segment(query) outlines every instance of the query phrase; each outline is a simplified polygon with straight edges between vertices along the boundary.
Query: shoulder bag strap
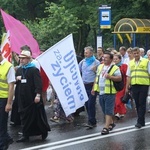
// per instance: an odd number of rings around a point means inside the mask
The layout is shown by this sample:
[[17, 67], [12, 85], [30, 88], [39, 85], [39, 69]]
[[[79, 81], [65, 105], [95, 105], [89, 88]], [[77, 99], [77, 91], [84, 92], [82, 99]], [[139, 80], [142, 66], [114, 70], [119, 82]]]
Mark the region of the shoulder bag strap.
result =
[[[109, 78], [110, 84], [110, 93], [112, 93], [112, 87], [111, 80]], [[114, 65], [112, 65], [109, 69], [107, 73], [111, 73], [110, 72]]]

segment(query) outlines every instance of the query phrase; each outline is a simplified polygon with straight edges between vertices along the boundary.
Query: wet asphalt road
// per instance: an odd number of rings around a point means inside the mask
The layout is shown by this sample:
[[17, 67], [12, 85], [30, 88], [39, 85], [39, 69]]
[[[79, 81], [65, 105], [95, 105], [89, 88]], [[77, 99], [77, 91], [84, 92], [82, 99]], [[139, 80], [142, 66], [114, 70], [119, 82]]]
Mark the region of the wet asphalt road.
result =
[[[87, 122], [87, 117], [86, 112], [82, 112], [79, 117], [75, 117], [75, 119], [73, 123], [67, 123], [62, 120], [59, 124], [57, 123], [51, 122], [49, 118], [52, 117], [53, 113], [52, 108], [48, 107], [49, 103], [47, 103], [46, 108], [47, 116], [51, 127], [51, 131], [45, 141], [42, 141], [40, 136], [30, 138], [30, 142], [20, 143], [18, 143], [14, 142], [11, 146], [10, 144], [9, 150], [17, 150], [22, 149], [29, 150], [33, 149], [34, 150], [56, 150], [54, 149], [63, 150], [150, 150], [150, 114], [146, 112], [146, 126], [140, 129], [136, 129], [134, 126], [136, 122], [136, 113], [135, 108], [131, 109], [126, 109], [128, 110], [126, 115], [123, 119], [119, 120], [115, 120], [116, 126], [114, 129], [110, 134], [103, 136], [100, 133], [104, 125], [104, 117], [101, 111], [101, 109], [98, 102], [97, 103], [97, 127], [94, 128], [90, 130], [86, 130], [88, 129], [82, 125]], [[14, 141], [18, 139], [21, 136], [17, 134], [19, 130], [20, 132], [20, 127], [13, 127], [9, 125], [8, 129], [10, 134], [14, 139]]]

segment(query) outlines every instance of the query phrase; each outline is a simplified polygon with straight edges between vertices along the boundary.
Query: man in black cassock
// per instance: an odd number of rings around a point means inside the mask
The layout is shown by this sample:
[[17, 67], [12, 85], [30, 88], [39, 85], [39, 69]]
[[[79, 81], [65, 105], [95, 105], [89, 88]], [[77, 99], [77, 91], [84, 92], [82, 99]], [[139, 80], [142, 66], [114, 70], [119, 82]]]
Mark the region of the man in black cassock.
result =
[[20, 63], [23, 65], [17, 70], [16, 75], [16, 82], [19, 82], [19, 88], [17, 96], [18, 96], [18, 110], [20, 114], [21, 121], [22, 127], [23, 136], [16, 141], [18, 142], [23, 142], [28, 141], [30, 136], [41, 135], [43, 140], [46, 139], [47, 135], [48, 135], [48, 131], [50, 131], [50, 128], [48, 124], [46, 114], [44, 108], [43, 102], [41, 97], [42, 89], [42, 84], [41, 77], [39, 71], [31, 61], [31, 52], [26, 50], [23, 50], [19, 56], [20, 60]]

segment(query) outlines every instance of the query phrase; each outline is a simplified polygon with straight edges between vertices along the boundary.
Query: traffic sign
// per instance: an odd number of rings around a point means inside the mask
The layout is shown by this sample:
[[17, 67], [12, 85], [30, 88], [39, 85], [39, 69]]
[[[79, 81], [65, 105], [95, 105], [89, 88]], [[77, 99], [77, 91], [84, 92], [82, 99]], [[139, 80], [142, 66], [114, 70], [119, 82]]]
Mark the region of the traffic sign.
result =
[[111, 27], [111, 7], [107, 5], [101, 5], [99, 8], [99, 24], [101, 29], [110, 29]]

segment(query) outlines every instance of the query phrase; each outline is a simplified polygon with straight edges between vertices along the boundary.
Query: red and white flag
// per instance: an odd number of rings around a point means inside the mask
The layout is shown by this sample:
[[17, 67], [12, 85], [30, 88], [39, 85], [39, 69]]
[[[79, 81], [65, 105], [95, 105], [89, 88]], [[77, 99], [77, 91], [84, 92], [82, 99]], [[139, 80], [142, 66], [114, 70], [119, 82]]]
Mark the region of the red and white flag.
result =
[[12, 56], [10, 44], [10, 37], [9, 30], [8, 32], [3, 34], [2, 38], [1, 47], [2, 54], [4, 58], [6, 58], [10, 63], [12, 60]]

